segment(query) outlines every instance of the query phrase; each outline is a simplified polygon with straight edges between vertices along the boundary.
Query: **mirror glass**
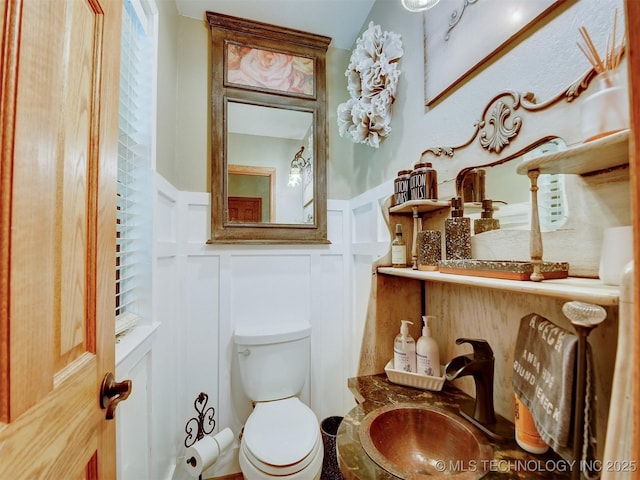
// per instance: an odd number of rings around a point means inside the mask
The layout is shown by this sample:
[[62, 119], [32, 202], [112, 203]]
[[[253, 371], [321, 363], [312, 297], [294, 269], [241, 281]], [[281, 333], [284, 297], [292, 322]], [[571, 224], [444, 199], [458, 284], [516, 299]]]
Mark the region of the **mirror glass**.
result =
[[313, 112], [307, 111], [227, 101], [227, 117], [226, 160], [228, 223], [297, 224], [314, 223], [314, 203]]
[[331, 38], [320, 35], [211, 12], [206, 13], [211, 35], [211, 232], [210, 243], [281, 244], [328, 244], [327, 223], [326, 156], [327, 149], [326, 102], [326, 54]]
[[[519, 229], [528, 230], [531, 226], [531, 201], [530, 182], [528, 176], [515, 173], [519, 162], [523, 160], [566, 149], [566, 143], [561, 138], [554, 138], [532, 149], [526, 153], [499, 164], [480, 167], [465, 173], [461, 172], [464, 177], [460, 182], [465, 202], [465, 215], [473, 219], [480, 217], [482, 197], [493, 200], [493, 217], [499, 219], [501, 229]], [[541, 174], [538, 179], [538, 202], [541, 231], [552, 231], [561, 228], [567, 220], [567, 206], [563, 174]]]

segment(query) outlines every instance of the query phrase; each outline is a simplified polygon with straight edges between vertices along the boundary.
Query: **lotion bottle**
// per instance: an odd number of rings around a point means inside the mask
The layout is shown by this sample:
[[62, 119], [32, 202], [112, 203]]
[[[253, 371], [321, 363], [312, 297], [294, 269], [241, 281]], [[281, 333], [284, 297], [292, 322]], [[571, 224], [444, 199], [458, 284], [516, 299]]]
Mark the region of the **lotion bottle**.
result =
[[416, 346], [417, 368], [417, 374], [435, 377], [440, 377], [440, 368], [439, 349], [437, 343], [431, 335], [431, 329], [428, 321], [436, 318], [433, 316], [423, 316], [422, 336], [418, 340]]
[[394, 369], [397, 370], [414, 373], [416, 372], [416, 347], [415, 340], [410, 336], [407, 324], [413, 324], [413, 322], [406, 320], [402, 320], [400, 332], [395, 338], [394, 345]]
[[402, 224], [396, 224], [396, 234], [391, 246], [392, 260], [392, 267], [403, 268], [407, 268], [407, 252], [406, 243], [403, 238], [402, 229]]

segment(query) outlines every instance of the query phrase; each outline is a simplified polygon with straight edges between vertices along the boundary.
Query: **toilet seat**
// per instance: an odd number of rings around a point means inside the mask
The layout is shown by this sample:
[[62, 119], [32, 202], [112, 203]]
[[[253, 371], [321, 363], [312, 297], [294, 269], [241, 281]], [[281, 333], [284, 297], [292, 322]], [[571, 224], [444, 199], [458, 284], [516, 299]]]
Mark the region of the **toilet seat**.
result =
[[310, 408], [303, 403], [296, 397], [291, 397], [283, 400], [257, 403], [245, 426], [243, 437], [249, 450], [256, 458], [262, 462], [278, 466], [284, 466], [299, 462], [309, 454], [316, 443], [319, 431], [318, 420]]
[[323, 451], [318, 421], [312, 410], [296, 397], [291, 397], [283, 400], [257, 403], [245, 426], [241, 446], [241, 453], [253, 467], [267, 475], [278, 476], [292, 476], [308, 468], [316, 469], [318, 458], [322, 461]]
[[241, 447], [244, 457], [251, 465], [254, 469], [270, 476], [291, 478], [299, 474], [304, 474], [305, 469], [310, 468], [311, 464], [319, 458], [323, 459], [323, 450], [320, 437], [316, 442], [311, 452], [300, 461], [289, 465], [281, 466], [272, 465], [261, 461], [254, 456], [248, 448], [245, 442], [242, 442]]

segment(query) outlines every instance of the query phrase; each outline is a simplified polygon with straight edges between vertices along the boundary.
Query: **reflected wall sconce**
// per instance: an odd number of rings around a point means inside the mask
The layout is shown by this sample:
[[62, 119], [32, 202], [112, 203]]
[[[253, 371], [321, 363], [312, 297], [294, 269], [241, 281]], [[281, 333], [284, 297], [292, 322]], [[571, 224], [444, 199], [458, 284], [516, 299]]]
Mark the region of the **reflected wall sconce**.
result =
[[304, 168], [306, 168], [310, 161], [306, 159], [302, 156], [304, 150], [304, 146], [301, 146], [300, 150], [296, 153], [291, 163], [289, 176], [288, 187], [294, 187], [298, 186], [301, 182], [302, 178], [302, 172]]
[[440, 0], [401, 0], [404, 8], [409, 11], [413, 12], [417, 12], [427, 10], [433, 7], [438, 4]]

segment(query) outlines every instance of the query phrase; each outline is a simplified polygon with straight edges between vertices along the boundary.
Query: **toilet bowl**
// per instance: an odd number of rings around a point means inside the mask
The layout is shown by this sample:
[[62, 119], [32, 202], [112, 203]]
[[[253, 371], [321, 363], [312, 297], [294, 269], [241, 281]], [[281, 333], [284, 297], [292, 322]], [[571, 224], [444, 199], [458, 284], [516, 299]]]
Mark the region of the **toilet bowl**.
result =
[[318, 422], [314, 413], [295, 396], [284, 400], [258, 403], [246, 423], [244, 428], [240, 451], [240, 466], [247, 479], [258, 478], [263, 479], [276, 477], [280, 478], [309, 480], [318, 477], [322, 467], [323, 453], [323, 446]]
[[304, 323], [275, 324], [245, 327], [237, 327], [234, 336], [238, 356], [240, 376], [243, 388], [248, 397], [255, 402], [255, 406], [244, 426], [239, 456], [240, 466], [246, 480], [272, 479], [303, 480], [314, 480], [320, 478], [324, 453], [322, 439], [317, 418], [313, 411], [298, 398], [308, 374], [310, 341], [310, 326]]

